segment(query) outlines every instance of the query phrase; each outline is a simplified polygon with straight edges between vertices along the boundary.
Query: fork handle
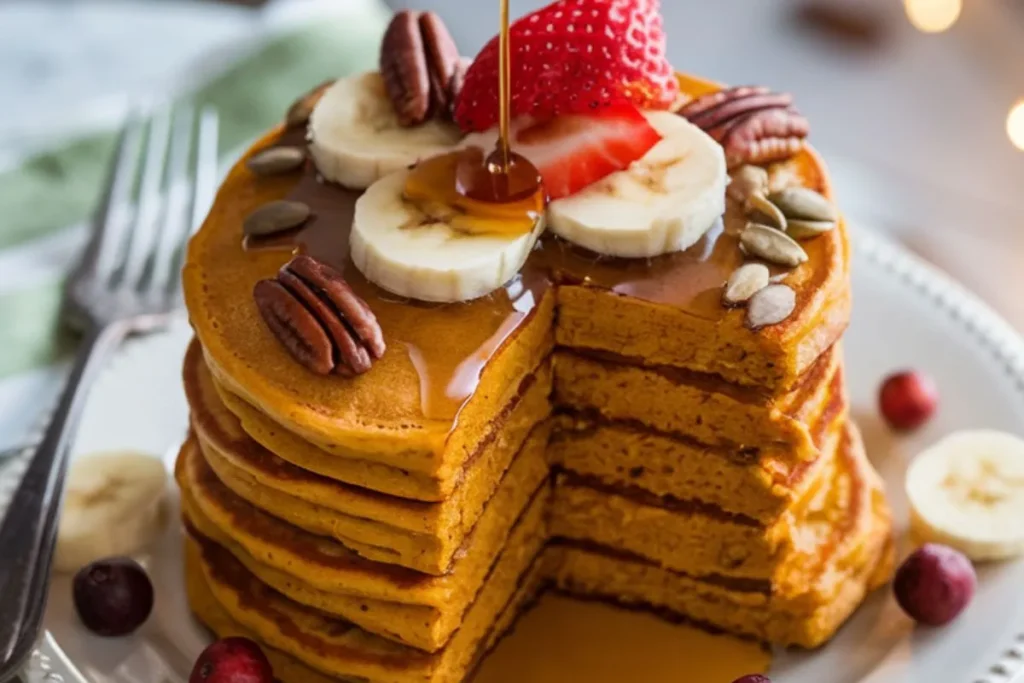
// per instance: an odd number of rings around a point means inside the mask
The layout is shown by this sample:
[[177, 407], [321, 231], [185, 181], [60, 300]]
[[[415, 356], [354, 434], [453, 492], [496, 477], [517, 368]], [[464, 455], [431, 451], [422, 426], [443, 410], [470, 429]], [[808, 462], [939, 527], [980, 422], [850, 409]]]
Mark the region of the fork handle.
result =
[[14, 670], [29, 653], [40, 632], [47, 592], [67, 466], [70, 438], [76, 431], [88, 391], [105, 362], [130, 330], [124, 323], [114, 323], [93, 329], [83, 341], [52, 420], [13, 497], [0, 529], [0, 682]]

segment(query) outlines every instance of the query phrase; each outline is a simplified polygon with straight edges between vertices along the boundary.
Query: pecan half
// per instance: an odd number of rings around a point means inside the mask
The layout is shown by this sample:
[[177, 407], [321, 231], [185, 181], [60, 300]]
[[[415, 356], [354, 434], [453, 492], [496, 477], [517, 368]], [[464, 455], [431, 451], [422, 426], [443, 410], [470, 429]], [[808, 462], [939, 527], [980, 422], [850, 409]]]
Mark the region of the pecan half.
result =
[[279, 341], [293, 357], [308, 369], [320, 375], [335, 374], [350, 378], [368, 371], [374, 361], [382, 356], [386, 348], [380, 326], [367, 304], [355, 294], [338, 271], [306, 255], [299, 255], [283, 266], [275, 279], [260, 280], [256, 285], [253, 294], [261, 316]]
[[806, 119], [793, 108], [791, 94], [775, 93], [761, 86], [743, 86], [715, 92], [693, 100], [680, 109], [679, 113], [706, 132], [724, 147], [727, 163], [730, 169], [746, 164], [765, 164], [790, 158], [802, 149], [803, 143], [809, 132], [809, 125]]
[[380, 70], [386, 90], [395, 110], [400, 124], [408, 127], [420, 124], [432, 117], [449, 115], [456, 94], [455, 85], [461, 86], [461, 79], [456, 78], [460, 65], [460, 56], [456, 44], [439, 16], [432, 12], [419, 12], [404, 10], [394, 16], [386, 31], [381, 45]]

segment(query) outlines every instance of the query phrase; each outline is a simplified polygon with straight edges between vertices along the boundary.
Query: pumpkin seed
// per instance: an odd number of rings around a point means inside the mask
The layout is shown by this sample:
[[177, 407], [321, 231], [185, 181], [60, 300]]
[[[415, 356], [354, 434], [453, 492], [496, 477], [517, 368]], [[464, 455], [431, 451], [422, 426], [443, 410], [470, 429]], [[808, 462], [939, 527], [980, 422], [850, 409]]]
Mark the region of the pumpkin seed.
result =
[[746, 213], [750, 218], [784, 231], [787, 226], [787, 222], [786, 217], [780, 209], [774, 204], [763, 194], [752, 194], [748, 197], [744, 206]]
[[261, 151], [249, 158], [246, 162], [247, 167], [255, 174], [263, 176], [274, 175], [289, 172], [302, 166], [305, 160], [305, 153], [300, 147], [282, 146], [280, 147], [272, 147]]
[[796, 298], [794, 290], [784, 284], [770, 284], [753, 295], [748, 304], [746, 319], [746, 326], [753, 330], [779, 323], [789, 317], [795, 308]]
[[769, 284], [769, 269], [761, 263], [747, 263], [736, 269], [729, 277], [723, 293], [723, 303], [728, 306], [735, 306], [745, 302], [758, 291], [762, 289]]
[[829, 200], [819, 193], [811, 189], [797, 186], [799, 187], [789, 187], [769, 195], [770, 201], [778, 207], [787, 218], [817, 221], [828, 221], [835, 222], [838, 217], [835, 207]]
[[727, 192], [730, 197], [741, 204], [746, 202], [747, 198], [753, 194], [767, 194], [769, 187], [769, 178], [767, 170], [758, 166], [744, 165], [732, 173], [730, 182], [727, 188]]
[[279, 200], [266, 204], [252, 212], [245, 220], [243, 224], [243, 233], [247, 236], [266, 236], [292, 229], [299, 226], [307, 220], [311, 214], [310, 208], [305, 203], [283, 200]]
[[835, 228], [836, 223], [832, 221], [824, 221], [797, 219], [790, 219], [786, 231], [788, 235], [798, 240], [809, 239], [819, 236]]
[[740, 236], [740, 244], [744, 252], [778, 265], [794, 267], [808, 260], [807, 254], [799, 244], [784, 233], [764, 225], [751, 222], [746, 227]]

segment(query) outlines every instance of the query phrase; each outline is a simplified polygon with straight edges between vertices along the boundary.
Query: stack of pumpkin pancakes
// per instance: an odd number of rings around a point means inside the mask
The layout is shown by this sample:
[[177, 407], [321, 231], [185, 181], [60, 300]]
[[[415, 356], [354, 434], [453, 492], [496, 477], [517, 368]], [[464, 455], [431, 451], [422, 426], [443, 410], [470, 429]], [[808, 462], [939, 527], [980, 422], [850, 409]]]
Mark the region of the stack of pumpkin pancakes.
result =
[[[720, 305], [722, 283], [743, 260], [735, 235], [743, 217], [731, 200], [724, 222], [687, 252], [651, 260], [602, 260], [546, 235], [519, 277], [487, 298], [439, 306], [403, 300], [374, 287], [348, 261], [347, 236], [357, 192], [318, 182], [311, 167], [290, 176], [256, 177], [241, 162], [229, 173], [206, 223], [191, 244], [185, 274], [187, 302], [196, 336], [183, 367], [193, 428], [177, 463], [187, 532], [188, 598], [197, 617], [220, 635], [243, 634], [263, 643], [281, 680], [457, 681], [464, 678], [537, 595], [547, 588], [681, 617], [705, 626], [771, 643], [814, 647], [826, 641], [891, 568], [890, 518], [881, 487], [848, 414], [840, 339], [849, 317], [848, 245], [844, 226], [806, 244], [810, 260], [785, 280], [797, 293], [797, 309], [785, 322], [753, 332], [743, 325], [743, 312]], [[353, 379], [312, 374], [294, 361], [264, 324], [251, 295], [255, 282], [272, 276], [296, 252], [306, 252], [338, 268], [378, 318], [389, 349], [370, 371]], [[311, 206], [314, 218], [286, 239], [246, 244], [240, 230], [244, 218], [267, 201], [298, 199]], [[829, 192], [825, 169], [812, 151], [771, 167], [771, 176]], [[249, 154], [279, 143], [302, 144], [302, 131], [280, 128], [259, 141]]]

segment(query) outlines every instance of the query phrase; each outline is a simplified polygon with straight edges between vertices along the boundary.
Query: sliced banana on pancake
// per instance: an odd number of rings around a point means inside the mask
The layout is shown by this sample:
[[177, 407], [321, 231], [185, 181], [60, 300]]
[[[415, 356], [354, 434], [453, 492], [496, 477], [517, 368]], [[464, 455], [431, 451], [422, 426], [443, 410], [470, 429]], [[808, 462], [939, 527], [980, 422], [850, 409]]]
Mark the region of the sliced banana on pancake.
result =
[[[649, 257], [684, 250], [696, 243], [723, 215], [725, 208], [725, 193], [728, 176], [722, 147], [701, 130], [681, 117], [669, 112], [647, 112], [646, 118], [662, 136], [662, 140], [628, 168], [614, 173], [574, 194], [552, 202], [548, 208], [548, 224], [552, 231], [570, 241], [598, 253], [621, 257]], [[517, 150], [529, 158], [529, 150]]]
[[309, 123], [310, 151], [318, 170], [326, 179], [354, 189], [364, 189], [383, 176], [449, 150], [461, 139], [461, 133], [453, 123], [435, 119], [413, 127], [402, 127], [399, 123], [379, 72], [369, 72], [340, 79], [327, 89], [313, 111]]
[[390, 292], [410, 298], [434, 302], [450, 302], [470, 300], [483, 296], [501, 287], [512, 279], [522, 267], [543, 229], [543, 218], [539, 218], [533, 230], [522, 235], [470, 234], [453, 228], [452, 222], [459, 217], [440, 210], [427, 214], [403, 197], [409, 171], [403, 170], [387, 176], [373, 184], [357, 201], [350, 238], [351, 259], [366, 278]]
[[118, 451], [94, 454], [77, 460], [69, 467], [65, 497], [56, 546], [55, 566], [58, 571], [73, 572], [98, 559], [135, 554], [155, 540], [162, 531], [167, 519], [167, 474], [165, 466], [159, 458], [133, 451]]
[[908, 469], [905, 485], [912, 512], [913, 531], [919, 540], [943, 543], [957, 548], [974, 560], [993, 560], [1024, 554], [1024, 440], [1009, 434], [992, 430], [956, 431], [918, 455]]

